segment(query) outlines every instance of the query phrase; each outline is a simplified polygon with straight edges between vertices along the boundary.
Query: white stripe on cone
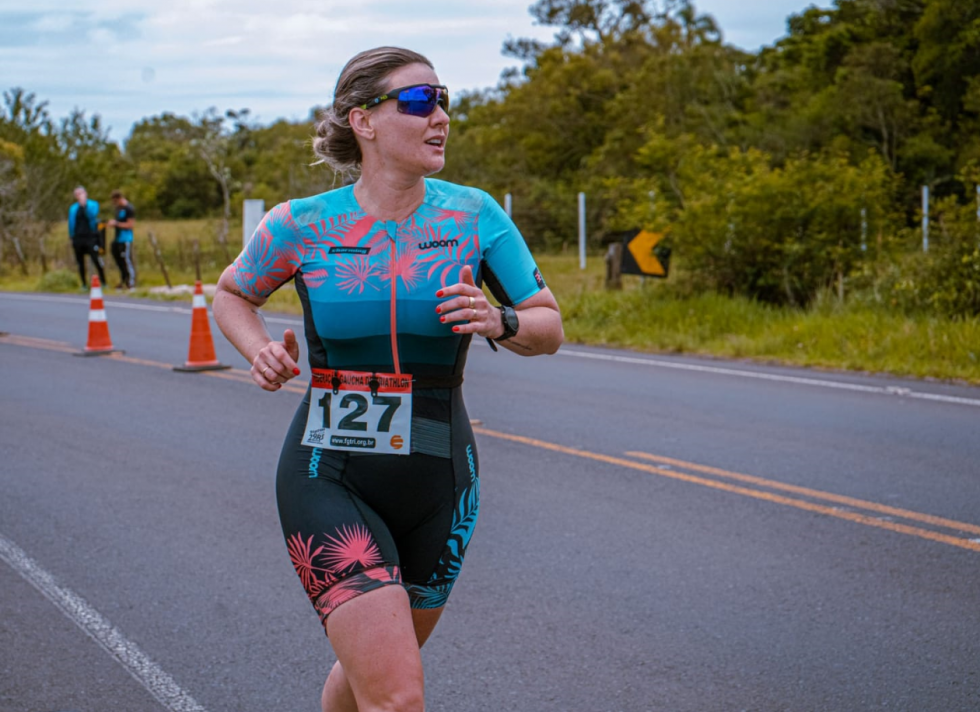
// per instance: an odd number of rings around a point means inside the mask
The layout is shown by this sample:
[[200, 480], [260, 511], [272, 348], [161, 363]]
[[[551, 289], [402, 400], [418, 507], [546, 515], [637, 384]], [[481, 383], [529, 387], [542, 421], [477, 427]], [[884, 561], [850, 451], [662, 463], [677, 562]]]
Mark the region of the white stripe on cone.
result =
[[93, 287], [91, 290], [91, 299], [102, 299], [103, 295], [101, 287]]
[[193, 294], [192, 307], [195, 308], [206, 308], [207, 304], [205, 296], [202, 294]]
[[106, 312], [103, 308], [102, 310], [90, 310], [89, 315], [89, 322], [107, 322]]

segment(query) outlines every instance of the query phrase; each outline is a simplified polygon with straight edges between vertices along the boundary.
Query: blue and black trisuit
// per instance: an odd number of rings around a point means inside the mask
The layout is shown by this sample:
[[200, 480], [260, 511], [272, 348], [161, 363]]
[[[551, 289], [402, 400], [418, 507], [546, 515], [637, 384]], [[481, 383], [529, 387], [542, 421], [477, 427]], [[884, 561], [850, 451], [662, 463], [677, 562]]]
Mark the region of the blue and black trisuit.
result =
[[105, 279], [104, 264], [99, 247], [99, 229], [98, 225], [99, 205], [95, 200], [87, 200], [83, 206], [76, 202], [70, 206], [68, 214], [68, 230], [76, 260], [81, 283], [83, 288], [88, 287], [85, 264], [85, 255], [89, 256], [99, 276], [102, 286], [106, 285]]
[[[278, 205], [264, 219], [233, 266], [237, 287], [246, 295], [265, 298], [291, 277], [302, 302], [310, 368], [317, 374], [411, 374], [410, 446], [405, 454], [371, 453], [371, 439], [331, 438], [319, 446], [309, 444], [311, 423], [321, 418], [315, 407], [330, 399], [330, 391], [307, 391], [286, 437], [278, 466], [277, 497], [282, 527], [292, 562], [324, 625], [331, 610], [355, 596], [385, 585], [404, 585], [414, 608], [443, 607], [458, 575], [476, 521], [479, 503], [478, 458], [460, 387], [471, 336], [454, 334], [451, 323], [441, 323], [435, 308], [447, 299], [435, 296], [439, 289], [459, 282], [462, 267], [470, 264], [478, 284], [486, 283], [502, 303], [517, 305], [546, 287], [521, 234], [506, 214], [486, 192], [427, 178], [424, 202], [407, 220], [398, 223], [370, 218], [358, 204], [352, 186]], [[360, 410], [351, 410], [342, 421], [357, 427]], [[360, 442], [348, 451], [331, 447], [334, 442]], [[351, 408], [370, 399], [351, 394]]]
[[[120, 282], [118, 287], [131, 289], [135, 287], [136, 272], [133, 257], [133, 228], [124, 228], [117, 226], [115, 230], [115, 237], [111, 247], [112, 254], [120, 273]], [[127, 201], [116, 208], [115, 216], [116, 222], [123, 223], [135, 218], [135, 208]]]

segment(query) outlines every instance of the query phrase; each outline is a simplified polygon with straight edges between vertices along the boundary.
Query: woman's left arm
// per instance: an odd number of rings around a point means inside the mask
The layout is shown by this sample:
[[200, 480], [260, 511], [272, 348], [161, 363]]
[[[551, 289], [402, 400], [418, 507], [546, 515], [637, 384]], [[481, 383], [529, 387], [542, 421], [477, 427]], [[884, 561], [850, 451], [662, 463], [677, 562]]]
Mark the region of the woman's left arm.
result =
[[[468, 333], [491, 339], [499, 338], [505, 331], [501, 310], [489, 302], [481, 289], [475, 285], [471, 266], [462, 267], [459, 283], [448, 286], [438, 293], [437, 297], [447, 299], [436, 308], [442, 322], [454, 322], [453, 331], [457, 333]], [[525, 356], [530, 356], [555, 353], [562, 343], [564, 337], [560, 310], [551, 290], [546, 287], [514, 307], [518, 320], [518, 331], [511, 338], [495, 343], [515, 353]]]
[[[495, 343], [519, 355], [530, 356], [556, 353], [564, 338], [561, 314], [557, 302], [549, 288], [544, 289], [514, 307], [518, 320], [518, 332], [513, 337]], [[498, 308], [490, 307], [495, 314], [491, 314], [500, 326], [489, 333], [479, 335], [491, 338], [498, 337], [504, 333], [502, 314]]]

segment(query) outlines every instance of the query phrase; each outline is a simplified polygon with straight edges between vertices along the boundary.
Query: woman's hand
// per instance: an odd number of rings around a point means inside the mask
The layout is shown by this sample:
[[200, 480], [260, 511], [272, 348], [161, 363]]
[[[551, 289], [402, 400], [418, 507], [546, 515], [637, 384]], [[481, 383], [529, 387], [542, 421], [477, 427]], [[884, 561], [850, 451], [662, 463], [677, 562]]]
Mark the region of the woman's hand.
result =
[[300, 374], [296, 361], [299, 357], [299, 348], [294, 332], [290, 329], [285, 329], [283, 341], [270, 341], [261, 349], [252, 361], [251, 374], [254, 381], [266, 391], [276, 391], [280, 389], [282, 384]]
[[455, 333], [476, 335], [489, 338], [493, 338], [502, 335], [504, 330], [499, 309], [491, 305], [480, 288], [475, 285], [471, 266], [467, 265], [462, 268], [460, 275], [460, 282], [446, 287], [435, 294], [439, 298], [452, 297], [435, 308], [442, 323], [455, 323], [452, 328]]

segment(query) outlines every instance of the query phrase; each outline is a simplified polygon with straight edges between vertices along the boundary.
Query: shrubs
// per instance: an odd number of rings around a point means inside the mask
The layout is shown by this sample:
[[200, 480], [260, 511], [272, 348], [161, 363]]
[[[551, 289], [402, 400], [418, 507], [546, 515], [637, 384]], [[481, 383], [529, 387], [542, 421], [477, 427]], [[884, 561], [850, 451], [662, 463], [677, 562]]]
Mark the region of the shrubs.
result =
[[66, 269], [59, 269], [50, 271], [43, 275], [37, 284], [36, 291], [49, 292], [72, 292], [77, 291], [80, 287], [79, 277], [77, 273]]

